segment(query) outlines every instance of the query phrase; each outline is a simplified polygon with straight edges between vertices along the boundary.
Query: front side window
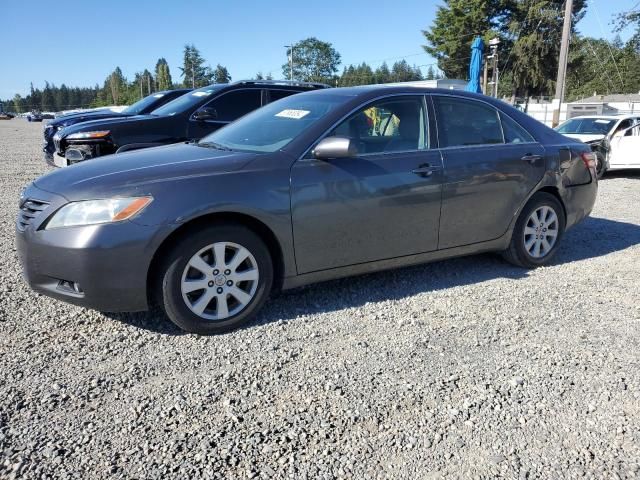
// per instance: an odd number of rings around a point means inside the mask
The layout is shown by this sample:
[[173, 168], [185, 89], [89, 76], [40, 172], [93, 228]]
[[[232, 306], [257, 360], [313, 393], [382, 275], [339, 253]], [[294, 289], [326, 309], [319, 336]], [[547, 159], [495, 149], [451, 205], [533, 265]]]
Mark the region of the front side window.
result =
[[274, 152], [284, 147], [297, 137], [349, 99], [348, 97], [332, 93], [321, 93], [311, 92], [290, 96], [277, 102], [271, 103], [257, 110], [203, 138], [198, 144], [205, 146], [212, 146], [226, 149], [251, 152]]
[[497, 109], [480, 102], [460, 98], [439, 96], [433, 96], [437, 114], [439, 143], [441, 148], [450, 147], [496, 144], [504, 143], [503, 135]]
[[258, 109], [261, 105], [261, 89], [248, 89], [246, 90], [238, 90], [229, 92], [207, 104], [206, 107], [215, 109], [216, 113], [215, 121], [230, 122], [235, 120], [254, 110]]
[[500, 115], [502, 123], [503, 132], [504, 132], [505, 143], [511, 144], [518, 143], [530, 143], [535, 141], [531, 135], [522, 127], [516, 122], [506, 115], [501, 113]]
[[613, 133], [613, 135], [624, 135], [626, 129], [630, 128], [632, 125], [632, 121], [631, 119], [628, 119], [621, 121]]
[[426, 148], [428, 143], [426, 138], [424, 101], [422, 96], [412, 96], [383, 99], [367, 106], [342, 122], [327, 135], [347, 137], [356, 143], [359, 154], [368, 154], [422, 150]]

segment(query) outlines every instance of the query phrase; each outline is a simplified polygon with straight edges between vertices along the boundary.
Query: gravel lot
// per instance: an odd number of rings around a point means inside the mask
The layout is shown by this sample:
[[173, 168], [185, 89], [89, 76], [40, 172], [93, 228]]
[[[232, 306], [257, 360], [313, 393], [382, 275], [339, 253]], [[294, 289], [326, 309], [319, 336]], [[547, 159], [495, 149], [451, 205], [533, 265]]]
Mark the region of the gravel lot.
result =
[[532, 271], [520, 270], [489, 254], [322, 284], [284, 294], [267, 305], [258, 322], [228, 335], [204, 338], [183, 334], [160, 317], [149, 314], [107, 315], [78, 308], [34, 294], [22, 282], [14, 247], [14, 226], [19, 188], [48, 170], [39, 153], [42, 126], [15, 119], [0, 124], [0, 478], [165, 478], [640, 478], [640, 175], [627, 172], [609, 176], [602, 182], [594, 216], [568, 233], [553, 266]]

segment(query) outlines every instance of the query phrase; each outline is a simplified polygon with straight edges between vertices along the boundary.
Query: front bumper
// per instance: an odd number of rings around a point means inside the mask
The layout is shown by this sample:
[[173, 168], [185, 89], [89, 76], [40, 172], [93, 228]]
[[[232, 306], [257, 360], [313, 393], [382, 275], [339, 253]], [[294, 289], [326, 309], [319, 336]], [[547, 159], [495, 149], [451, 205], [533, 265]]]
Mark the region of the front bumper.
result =
[[139, 311], [148, 309], [147, 292], [147, 274], [153, 255], [158, 245], [154, 244], [154, 238], [159, 238], [159, 227], [142, 226], [130, 221], [102, 225], [44, 230], [40, 228], [44, 221], [63, 204], [67, 201], [32, 187], [26, 191], [29, 199], [38, 196], [40, 201], [47, 202], [48, 206], [28, 225], [18, 222], [16, 228], [16, 247], [23, 270], [23, 276], [31, 288], [39, 293], [77, 305], [102, 311], [116, 312], [121, 311]]

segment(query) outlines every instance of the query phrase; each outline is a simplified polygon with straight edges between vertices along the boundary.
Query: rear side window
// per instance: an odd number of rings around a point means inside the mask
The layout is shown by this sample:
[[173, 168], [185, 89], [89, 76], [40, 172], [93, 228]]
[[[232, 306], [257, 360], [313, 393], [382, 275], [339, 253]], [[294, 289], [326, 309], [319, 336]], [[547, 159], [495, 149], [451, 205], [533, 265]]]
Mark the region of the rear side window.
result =
[[497, 110], [490, 106], [480, 102], [453, 97], [435, 96], [434, 100], [436, 108], [440, 148], [449, 147], [495, 144], [504, 144], [502, 131]]
[[261, 89], [248, 89], [246, 90], [238, 90], [227, 93], [209, 103], [207, 106], [216, 110], [217, 114], [216, 120], [228, 122], [233, 121], [242, 116], [260, 107], [261, 105]]
[[502, 126], [506, 143], [510, 144], [535, 142], [534, 138], [522, 127], [508, 116], [501, 113], [500, 115], [502, 122]]
[[269, 90], [270, 103], [286, 97], [300, 92], [297, 91], [281, 90]]

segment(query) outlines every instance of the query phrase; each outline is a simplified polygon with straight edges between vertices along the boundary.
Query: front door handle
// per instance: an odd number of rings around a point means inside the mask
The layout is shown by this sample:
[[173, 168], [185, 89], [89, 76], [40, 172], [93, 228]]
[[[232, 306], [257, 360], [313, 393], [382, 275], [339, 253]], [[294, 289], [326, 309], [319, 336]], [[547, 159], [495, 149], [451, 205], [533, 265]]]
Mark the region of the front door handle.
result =
[[526, 154], [520, 159], [523, 161], [531, 162], [532, 163], [538, 160], [542, 159], [542, 157], [541, 155], [531, 154]]
[[413, 169], [412, 172], [413, 173], [419, 176], [424, 177], [428, 177], [432, 175], [435, 171], [437, 171], [441, 169], [441, 167], [437, 166], [433, 166], [429, 164], [423, 164], [418, 166], [418, 168]]

